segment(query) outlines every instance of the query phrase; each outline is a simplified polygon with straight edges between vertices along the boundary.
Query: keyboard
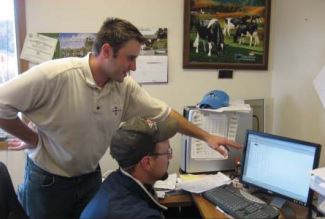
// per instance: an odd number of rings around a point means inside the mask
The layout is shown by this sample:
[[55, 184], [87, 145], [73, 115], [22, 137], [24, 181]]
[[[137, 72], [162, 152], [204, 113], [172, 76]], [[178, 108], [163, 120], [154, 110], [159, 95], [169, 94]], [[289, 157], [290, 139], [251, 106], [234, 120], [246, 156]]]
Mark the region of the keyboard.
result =
[[240, 190], [230, 185], [224, 185], [212, 189], [207, 191], [202, 194], [204, 198], [205, 198], [221, 209], [227, 214], [235, 218], [247, 218], [251, 219], [256, 218], [278, 218], [279, 214], [279, 211], [271, 206], [266, 204], [262, 204], [261, 202], [256, 202], [246, 198], [241, 194]]

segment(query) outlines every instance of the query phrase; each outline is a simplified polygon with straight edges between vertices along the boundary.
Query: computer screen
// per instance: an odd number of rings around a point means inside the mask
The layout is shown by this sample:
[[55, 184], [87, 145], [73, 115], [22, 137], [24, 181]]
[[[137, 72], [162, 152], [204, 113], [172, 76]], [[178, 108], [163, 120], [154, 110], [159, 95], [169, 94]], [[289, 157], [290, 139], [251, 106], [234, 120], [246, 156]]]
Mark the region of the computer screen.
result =
[[304, 206], [309, 206], [312, 198], [312, 192], [309, 188], [309, 184], [312, 170], [318, 167], [320, 154], [321, 145], [294, 139], [253, 131], [248, 131], [247, 133], [245, 146], [243, 152], [242, 163], [241, 182], [248, 185], [253, 186], [275, 195]]

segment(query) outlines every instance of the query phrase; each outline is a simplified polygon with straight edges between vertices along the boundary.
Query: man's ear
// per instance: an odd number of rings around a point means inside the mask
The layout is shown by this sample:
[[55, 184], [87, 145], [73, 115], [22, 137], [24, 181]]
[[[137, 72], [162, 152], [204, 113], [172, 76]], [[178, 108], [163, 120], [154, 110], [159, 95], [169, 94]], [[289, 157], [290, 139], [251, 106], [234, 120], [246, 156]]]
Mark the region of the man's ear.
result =
[[139, 162], [142, 168], [146, 170], [149, 170], [151, 166], [152, 159], [153, 158], [149, 156], [145, 156], [139, 161], [141, 162]]
[[103, 57], [106, 58], [107, 58], [113, 55], [113, 50], [109, 43], [104, 43], [101, 48], [101, 52], [100, 52]]

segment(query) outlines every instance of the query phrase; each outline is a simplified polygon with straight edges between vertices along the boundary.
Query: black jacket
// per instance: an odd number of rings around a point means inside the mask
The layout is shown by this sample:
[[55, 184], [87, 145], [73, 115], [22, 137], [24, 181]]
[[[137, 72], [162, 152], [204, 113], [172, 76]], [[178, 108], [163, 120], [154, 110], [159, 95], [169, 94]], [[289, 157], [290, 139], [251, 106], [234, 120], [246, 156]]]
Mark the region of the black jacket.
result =
[[105, 180], [96, 194], [83, 211], [80, 218], [91, 218], [102, 219], [106, 218], [123, 219], [145, 219], [164, 218], [162, 212], [166, 208], [158, 203], [153, 194], [146, 189], [143, 185], [138, 183], [123, 170], [117, 170], [109, 175]]

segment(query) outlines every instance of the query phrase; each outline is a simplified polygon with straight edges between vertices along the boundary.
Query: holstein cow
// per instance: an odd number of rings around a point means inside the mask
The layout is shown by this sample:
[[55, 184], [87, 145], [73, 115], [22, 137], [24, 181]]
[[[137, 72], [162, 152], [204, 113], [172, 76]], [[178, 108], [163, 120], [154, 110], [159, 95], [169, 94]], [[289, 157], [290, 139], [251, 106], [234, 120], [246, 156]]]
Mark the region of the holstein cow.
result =
[[230, 32], [233, 28], [235, 30], [236, 28], [244, 22], [241, 18], [229, 18], [231, 17], [227, 18], [226, 17], [225, 22], [223, 32], [224, 35], [230, 37]]
[[233, 29], [235, 29], [235, 25], [231, 22], [231, 18], [226, 18], [225, 21], [223, 32], [224, 36], [226, 36], [230, 37], [230, 31]]
[[205, 44], [207, 40], [208, 44], [208, 56], [211, 56], [211, 52], [216, 51], [217, 56], [218, 55], [223, 52], [224, 48], [224, 38], [221, 27], [218, 20], [214, 18], [210, 20], [203, 20], [199, 21], [194, 24], [197, 30], [197, 33], [196, 38], [192, 46], [196, 48], [196, 53], [200, 52], [199, 51], [199, 46], [200, 38], [204, 39], [203, 40], [203, 44], [204, 52], [206, 52], [206, 48]]
[[254, 46], [259, 45], [260, 41], [258, 36], [258, 32], [257, 31], [258, 27], [255, 19], [253, 20], [252, 18], [251, 22], [244, 22], [239, 25], [234, 36], [234, 42], [238, 42], [240, 44], [245, 43], [245, 38], [248, 37], [249, 37], [249, 46], [252, 46], [253, 40], [254, 42]]

